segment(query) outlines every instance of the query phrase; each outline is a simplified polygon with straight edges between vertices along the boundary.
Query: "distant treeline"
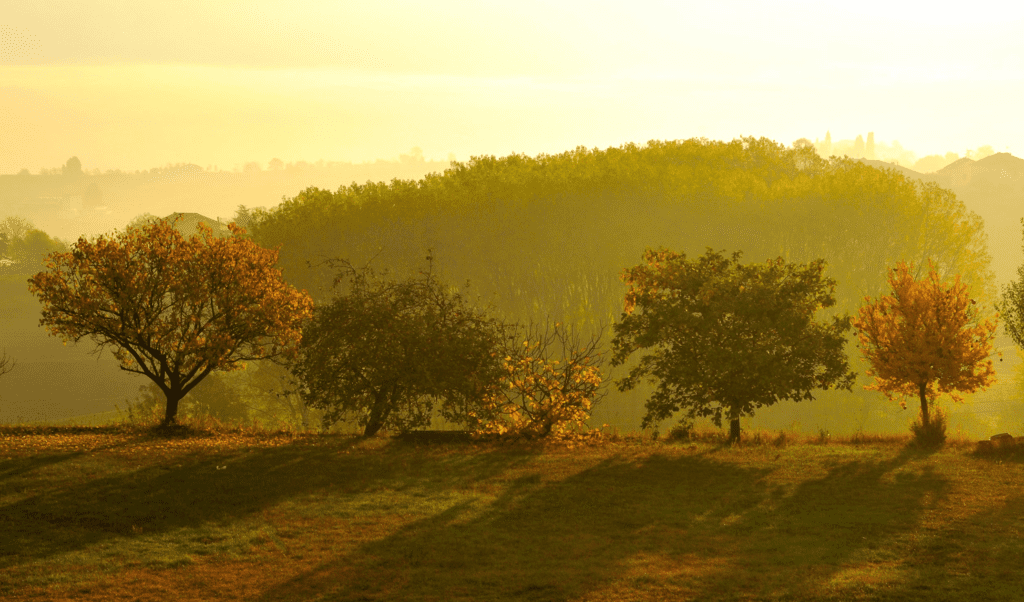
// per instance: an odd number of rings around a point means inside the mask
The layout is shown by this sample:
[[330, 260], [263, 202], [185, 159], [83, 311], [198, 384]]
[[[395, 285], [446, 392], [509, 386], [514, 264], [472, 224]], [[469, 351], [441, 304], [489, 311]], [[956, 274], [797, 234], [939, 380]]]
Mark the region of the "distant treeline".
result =
[[215, 217], [229, 217], [238, 205], [270, 207], [280, 202], [283, 197], [309, 186], [335, 188], [344, 182], [387, 181], [395, 177], [419, 178], [428, 173], [449, 168], [450, 161], [427, 161], [416, 148], [407, 155], [401, 155], [398, 160], [355, 163], [328, 161], [286, 163], [276, 158], [263, 165], [251, 162], [233, 171], [220, 170], [215, 166], [202, 167], [195, 164], [178, 164], [136, 171], [86, 169], [77, 157], [71, 157], [63, 167], [41, 170], [41, 174], [30, 174], [27, 170], [15, 175], [0, 175], [0, 215], [17, 215], [39, 224], [48, 232], [74, 240], [82, 233], [93, 235], [107, 232], [124, 224], [142, 210], [163, 216], [174, 212], [199, 212]]
[[603, 151], [581, 148], [557, 155], [478, 157], [422, 179], [344, 186], [334, 192], [310, 187], [271, 210], [256, 212], [252, 236], [265, 247], [282, 246], [280, 262], [289, 281], [324, 300], [334, 274], [317, 261], [336, 256], [402, 271], [418, 268], [429, 248], [455, 284], [467, 279], [499, 308], [517, 316], [546, 314], [566, 322], [617, 319], [624, 289], [618, 278], [624, 268], [637, 263], [645, 247], [661, 246], [700, 255], [706, 247], [743, 251], [747, 263], [780, 256], [791, 261], [828, 260], [831, 275], [839, 281], [839, 299], [848, 306], [885, 288], [885, 270], [897, 260], [936, 260], [946, 274], [961, 273], [978, 293], [990, 299], [995, 294], [982, 222], [947, 190], [843, 158], [820, 159], [812, 150], [785, 147], [766, 139], [748, 138], [727, 143], [696, 140], [628, 145]]

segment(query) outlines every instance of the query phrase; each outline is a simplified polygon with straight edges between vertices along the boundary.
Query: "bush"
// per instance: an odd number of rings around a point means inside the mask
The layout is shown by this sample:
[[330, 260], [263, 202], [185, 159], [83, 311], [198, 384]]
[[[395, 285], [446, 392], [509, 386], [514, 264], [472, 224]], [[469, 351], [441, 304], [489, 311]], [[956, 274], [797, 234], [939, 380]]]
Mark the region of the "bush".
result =
[[125, 399], [126, 406], [123, 412], [118, 404], [116, 406], [123, 422], [135, 426], [147, 426], [159, 422], [164, 414], [164, 406], [166, 402], [158, 386], [153, 381], [140, 386], [135, 400]]
[[920, 410], [918, 417], [911, 426], [911, 430], [914, 436], [914, 442], [921, 447], [930, 448], [935, 448], [940, 447], [945, 443], [946, 437], [947, 416], [941, 408], [934, 406], [930, 414], [928, 427], [924, 427]]
[[188, 417], [200, 422], [206, 419], [212, 419], [224, 425], [239, 426], [249, 421], [248, 405], [239, 392], [229, 381], [229, 377], [212, 372], [182, 399]]
[[[513, 325], [514, 335], [498, 356], [504, 356], [504, 373], [501, 379], [487, 390], [480, 408], [469, 413], [472, 420], [471, 429], [478, 435], [498, 435], [533, 438], [561, 438], [578, 436], [590, 416], [594, 405], [603, 394], [603, 378], [601, 370], [603, 354], [600, 348], [601, 332], [584, 341], [574, 328], [555, 323], [553, 328], [548, 325], [542, 330], [534, 323], [527, 327]], [[652, 439], [658, 439], [656, 430]]]
[[673, 442], [677, 442], [688, 441], [690, 438], [692, 425], [682, 423], [672, 427], [667, 436], [668, 441]]

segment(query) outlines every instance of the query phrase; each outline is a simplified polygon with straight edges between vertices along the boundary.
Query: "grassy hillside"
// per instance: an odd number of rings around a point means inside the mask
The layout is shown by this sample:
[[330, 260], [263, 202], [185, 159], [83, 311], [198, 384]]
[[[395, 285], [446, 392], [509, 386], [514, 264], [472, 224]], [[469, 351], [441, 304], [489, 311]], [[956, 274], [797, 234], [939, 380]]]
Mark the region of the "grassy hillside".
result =
[[783, 433], [747, 433], [741, 446], [725, 447], [716, 433], [680, 443], [611, 437], [591, 445], [477, 444], [417, 445], [390, 440], [259, 432], [195, 431], [186, 438], [160, 438], [149, 431], [125, 428], [0, 428], [0, 598], [7, 600], [617, 600], [1016, 600], [1024, 585], [1019, 559], [1024, 555], [1024, 454], [976, 455], [966, 440], [932, 453], [909, 446], [906, 437], [862, 439], [797, 438]]

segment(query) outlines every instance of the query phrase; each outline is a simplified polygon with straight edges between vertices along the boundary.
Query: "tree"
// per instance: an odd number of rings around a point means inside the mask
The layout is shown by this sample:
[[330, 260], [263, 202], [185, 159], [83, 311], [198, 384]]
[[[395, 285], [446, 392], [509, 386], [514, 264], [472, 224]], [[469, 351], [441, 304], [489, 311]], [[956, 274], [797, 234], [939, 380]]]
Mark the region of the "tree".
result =
[[9, 216], [0, 223], [0, 254], [21, 264], [18, 268], [26, 266], [35, 268], [37, 263], [42, 262], [48, 253], [67, 250], [68, 246], [66, 242], [56, 238], [52, 238], [44, 232], [35, 228], [31, 222], [23, 218], [15, 216]]
[[247, 369], [246, 392], [252, 402], [249, 415], [266, 424], [285, 423], [290, 427], [307, 431], [313, 427], [314, 421], [323, 422], [321, 412], [308, 406], [299, 394], [293, 377], [286, 366], [272, 361], [258, 361], [253, 370]]
[[[747, 138], [724, 142], [693, 139], [595, 150], [580, 148], [556, 155], [477, 157], [417, 181], [400, 180], [347, 186], [333, 190], [309, 188], [275, 206], [249, 228], [254, 240], [268, 249], [281, 245], [279, 264], [289, 284], [309, 291], [317, 302], [329, 303], [335, 270], [308, 258], [344, 257], [361, 266], [374, 257], [373, 265], [399, 274], [414, 273], [422, 261], [422, 249], [434, 248], [452, 282], [472, 281], [474, 290], [492, 303], [489, 313], [509, 322], [528, 323], [541, 317], [578, 328], [585, 338], [621, 316], [623, 288], [616, 275], [639, 258], [645, 249], [669, 240], [696, 242], [678, 250], [696, 258], [705, 247], [743, 249], [747, 258], [783, 257], [795, 263], [825, 258], [830, 276], [837, 280], [835, 311], [855, 313], [863, 296], [885, 293], [887, 269], [901, 258], [921, 263], [929, 256], [951, 273], [961, 273], [972, 290], [991, 273], [984, 223], [949, 191], [842, 157], [823, 158], [764, 139]], [[606, 402], [627, 404], [632, 402], [612, 387]], [[835, 407], [837, 417], [853, 411], [852, 404]], [[630, 224], [630, 236], [622, 236], [623, 223]], [[871, 397], [857, 388], [865, 403]]]
[[[1024, 348], [1024, 263], [1018, 269], [1018, 280], [1012, 281], [1004, 287], [997, 308], [1004, 320], [1004, 329], [1018, 347]], [[1024, 217], [1021, 221], [1022, 230], [1024, 228]]]
[[43, 303], [41, 323], [51, 334], [75, 342], [89, 335], [102, 347], [111, 346], [122, 370], [142, 374], [156, 383], [166, 397], [165, 426], [175, 423], [180, 400], [214, 370], [230, 371], [242, 367], [241, 361], [292, 355], [301, 338], [301, 322], [312, 313], [312, 300], [285, 283], [275, 266], [278, 251], [265, 249], [242, 237], [244, 231], [232, 223], [230, 238], [213, 238], [209, 228], [200, 226], [200, 235], [186, 239], [165, 219], [108, 237], [100, 236], [93, 242], [80, 237], [71, 252], [50, 254], [47, 270], [29, 278], [29, 288]]
[[190, 417], [195, 418], [211, 417], [224, 424], [239, 425], [248, 421], [250, 417], [249, 408], [239, 389], [217, 373], [212, 373], [197, 386], [183, 399], [184, 405]]
[[583, 426], [602, 392], [603, 378], [601, 372], [603, 354], [600, 350], [600, 335], [592, 336], [585, 342], [573, 329], [556, 322], [554, 327], [545, 327], [543, 331], [534, 325], [517, 330], [517, 336], [507, 340], [511, 343], [503, 353], [505, 375], [485, 396], [480, 411], [471, 411], [477, 433], [533, 437], [564, 436]]
[[62, 175], [70, 177], [77, 177], [83, 175], [82, 166], [80, 160], [76, 157], [70, 157], [61, 169]]
[[250, 236], [260, 220], [265, 219], [267, 212], [265, 208], [261, 207], [250, 208], [243, 205], [238, 205], [233, 221], [240, 226], [246, 229]]
[[11, 358], [6, 355], [6, 350], [0, 358], [0, 377], [12, 371], [16, 365], [16, 362]]
[[30, 267], [36, 267], [43, 262], [50, 253], [66, 251], [68, 246], [63, 240], [50, 238], [45, 232], [37, 229], [30, 229], [21, 237], [13, 240], [8, 247], [8, 251], [16, 261]]
[[954, 401], [963, 401], [958, 392], [971, 393], [988, 386], [996, 379], [990, 356], [997, 320], [980, 320], [980, 312], [958, 275], [953, 282], [942, 282], [933, 264], [929, 260], [929, 274], [919, 281], [911, 274], [913, 266], [901, 261], [887, 274], [892, 294], [873, 301], [866, 296], [853, 325], [857, 332], [861, 352], [872, 368], [867, 374], [875, 379], [866, 389], [882, 391], [890, 400], [900, 396], [900, 405], [906, 409], [905, 396], [919, 397], [924, 429], [929, 427], [928, 401], [933, 401], [942, 393], [950, 393]]
[[996, 153], [991, 145], [983, 145], [975, 150], [970, 156], [975, 160], [980, 160]]
[[24, 237], [27, 232], [36, 228], [31, 222], [24, 218], [16, 216], [7, 216], [0, 224], [0, 233], [7, 234], [6, 239], [12, 243], [16, 240]]
[[341, 268], [333, 286], [344, 285], [346, 289], [330, 303], [318, 306], [304, 331], [299, 357], [292, 367], [306, 405], [323, 410], [325, 425], [353, 416], [369, 438], [382, 429], [410, 430], [430, 424], [435, 401], [441, 400], [440, 414], [449, 421], [466, 423], [489, 389], [501, 378], [502, 365], [497, 353], [507, 332], [506, 326], [470, 308], [459, 293], [449, 291], [429, 270], [400, 282], [376, 276], [371, 268], [355, 269], [347, 260], [329, 260], [329, 264]]
[[148, 225], [158, 222], [160, 218], [148, 212], [144, 212], [134, 217], [128, 224], [125, 229], [140, 229]]
[[683, 254], [662, 249], [645, 251], [645, 263], [626, 270], [623, 277], [628, 287], [621, 321], [615, 325], [613, 366], [623, 364], [634, 351], [650, 349], [618, 384], [620, 391], [632, 389], [645, 377], [658, 381], [658, 389], [646, 403], [647, 412], [641, 424], [645, 428], [686, 409], [686, 420], [709, 416], [720, 427], [723, 414], [730, 422], [730, 441], [739, 441], [741, 417], [782, 399], [813, 400], [812, 389], [836, 387], [851, 390], [856, 373], [849, 371], [844, 351], [845, 333], [850, 327], [849, 316], [833, 317], [830, 325], [817, 324], [813, 319], [816, 310], [833, 306], [835, 281], [823, 276], [825, 261], [817, 260], [800, 266], [779, 259], [762, 264], [740, 265], [738, 251], [729, 260], [709, 248], [704, 256], [689, 262]]

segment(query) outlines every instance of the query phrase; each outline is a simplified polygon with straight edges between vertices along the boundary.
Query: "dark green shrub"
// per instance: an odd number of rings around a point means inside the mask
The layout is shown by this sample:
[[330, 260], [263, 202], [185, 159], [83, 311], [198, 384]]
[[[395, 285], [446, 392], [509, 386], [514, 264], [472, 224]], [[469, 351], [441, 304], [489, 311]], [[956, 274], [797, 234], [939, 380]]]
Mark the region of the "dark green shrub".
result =
[[927, 448], [936, 448], [940, 447], [945, 443], [946, 437], [947, 417], [944, 411], [935, 405], [930, 413], [928, 427], [924, 426], [921, 413], [911, 426], [911, 430], [914, 436], [914, 442], [919, 446]]
[[673, 442], [678, 442], [687, 441], [690, 439], [691, 425], [683, 424], [679, 424], [671, 428], [667, 436], [668, 441]]

